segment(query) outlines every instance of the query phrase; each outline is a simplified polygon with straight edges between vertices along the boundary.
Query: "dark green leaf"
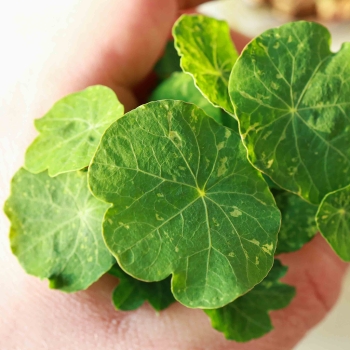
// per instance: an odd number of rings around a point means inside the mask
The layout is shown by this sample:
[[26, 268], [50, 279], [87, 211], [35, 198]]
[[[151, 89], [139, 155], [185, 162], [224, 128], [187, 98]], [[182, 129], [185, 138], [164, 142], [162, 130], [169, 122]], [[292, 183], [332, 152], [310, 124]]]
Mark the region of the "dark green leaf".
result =
[[52, 178], [45, 173], [34, 175], [21, 168], [15, 175], [12, 181], [12, 192], [4, 207], [5, 211], [11, 222], [10, 238], [12, 250], [27, 273], [50, 280], [50, 287], [69, 292], [85, 289], [94, 282], [111, 267], [115, 260], [108, 251], [103, 241], [101, 229], [103, 216], [109, 205], [99, 201], [90, 194], [87, 185], [87, 172], [73, 172]]
[[272, 266], [280, 220], [280, 214], [269, 190], [260, 173], [251, 166], [246, 157], [246, 152], [237, 134], [217, 123], [196, 106], [180, 101], [164, 100], [143, 105], [129, 113], [112, 125], [105, 133], [89, 169], [89, 180], [92, 191], [99, 198], [113, 204], [106, 214], [104, 224], [104, 237], [107, 245], [125, 271], [136, 278], [146, 281], [160, 281], [173, 273], [172, 290], [176, 299], [190, 307], [212, 308], [222, 306], [245, 293], [264, 278]]
[[174, 41], [168, 41], [163, 55], [159, 61], [155, 64], [154, 70], [160, 80], [163, 80], [168, 78], [175, 72], [181, 72], [182, 70], [180, 66], [180, 58], [174, 46]]
[[329, 48], [330, 35], [326, 28], [318, 24], [309, 22], [294, 22], [275, 29], [268, 30], [250, 43], [245, 49], [233, 69], [230, 82], [230, 93], [240, 125], [240, 130], [251, 161], [257, 168], [267, 174], [275, 182], [283, 188], [298, 194], [312, 203], [318, 204], [327, 193], [345, 186], [350, 183], [350, 78], [350, 44], [344, 44], [339, 53], [332, 53]]
[[109, 273], [119, 278], [120, 280], [118, 285], [113, 292], [113, 303], [116, 308], [117, 309], [125, 311], [134, 310], [141, 306], [147, 300], [155, 310], [160, 311], [165, 309], [175, 301], [170, 286], [170, 278], [168, 278], [159, 282], [145, 282], [135, 279], [127, 274], [116, 264], [112, 268]]
[[175, 41], [175, 46], [181, 58], [181, 66], [184, 72], [191, 74], [194, 78], [196, 85], [202, 93], [214, 106], [222, 108], [232, 114], [234, 113], [232, 104], [229, 97], [228, 88], [229, 77], [233, 66], [238, 58], [238, 54], [232, 43], [229, 26], [225, 21], [218, 20], [201, 15], [182, 15], [173, 27], [173, 34]]
[[341, 259], [350, 263], [350, 186], [347, 187], [326, 195], [320, 206], [316, 216], [317, 225], [321, 233]]
[[313, 238], [318, 231], [315, 219], [315, 217], [318, 207], [305, 201], [298, 196], [288, 192], [283, 191], [275, 195], [275, 198], [277, 205], [281, 212], [282, 216], [282, 221], [281, 228], [279, 233], [276, 254], [291, 252], [295, 251], [299, 249]]
[[40, 134], [29, 147], [26, 153], [25, 162], [25, 168], [33, 173], [38, 173], [48, 169], [49, 176], [55, 176], [62, 173], [78, 170], [88, 166], [95, 151], [99, 143], [101, 136], [107, 127], [113, 122], [122, 116], [124, 109], [111, 89], [103, 86], [92, 86], [80, 92], [74, 93], [65, 97], [56, 103], [48, 113], [43, 117], [35, 121], [35, 125]]
[[205, 310], [206, 314], [210, 317], [213, 327], [219, 331], [224, 333], [227, 339], [243, 342], [258, 338], [270, 332], [273, 328], [269, 314], [270, 310], [276, 310], [284, 308], [289, 305], [295, 294], [295, 288], [279, 282], [279, 279], [285, 275], [287, 268], [282, 266], [277, 259], [272, 269], [266, 278], [252, 290], [235, 301], [219, 309], [209, 310]]

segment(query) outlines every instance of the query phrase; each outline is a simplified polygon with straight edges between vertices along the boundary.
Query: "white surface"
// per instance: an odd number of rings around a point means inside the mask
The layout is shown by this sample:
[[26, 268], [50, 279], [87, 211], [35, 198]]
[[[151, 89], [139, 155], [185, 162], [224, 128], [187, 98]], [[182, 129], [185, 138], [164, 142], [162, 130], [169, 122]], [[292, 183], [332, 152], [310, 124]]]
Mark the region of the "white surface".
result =
[[[336, 306], [323, 322], [313, 329], [294, 350], [350, 350], [350, 271], [349, 269], [344, 285], [342, 294]], [[256, 9], [250, 6], [243, 0], [224, 0], [222, 1], [209, 3], [201, 6], [199, 11], [205, 14], [228, 21], [231, 27], [249, 37], [253, 37], [272, 27], [279, 26], [288, 20], [277, 17], [265, 8]], [[333, 41], [332, 50], [338, 50], [342, 42], [346, 41], [350, 41], [350, 23], [328, 25], [333, 37]]]

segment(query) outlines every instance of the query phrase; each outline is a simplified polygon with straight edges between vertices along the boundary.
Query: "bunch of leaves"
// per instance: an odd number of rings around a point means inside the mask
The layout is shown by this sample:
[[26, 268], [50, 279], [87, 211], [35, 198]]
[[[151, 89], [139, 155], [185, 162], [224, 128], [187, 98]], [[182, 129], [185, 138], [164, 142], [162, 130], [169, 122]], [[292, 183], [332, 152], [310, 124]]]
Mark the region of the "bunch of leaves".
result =
[[246, 341], [262, 336], [273, 329], [268, 312], [286, 307], [295, 295], [294, 288], [280, 282], [287, 269], [273, 256], [298, 250], [319, 231], [343, 260], [350, 261], [349, 203], [350, 199], [350, 104], [347, 100], [350, 78], [350, 46], [346, 43], [337, 54], [329, 50], [330, 35], [325, 28], [315, 23], [297, 22], [267, 31], [250, 42], [240, 55], [232, 44], [228, 24], [203, 16], [181, 16], [173, 28], [174, 43], [169, 43], [163, 57], [156, 67], [160, 82], [149, 98], [150, 102], [124, 114], [123, 107], [110, 89], [97, 85], [62, 99], [42, 118], [35, 122], [39, 135], [27, 150], [24, 167], [13, 177], [11, 194], [4, 209], [11, 222], [10, 240], [12, 250], [27, 273], [50, 280], [50, 287], [69, 292], [85, 289], [107, 272], [120, 279], [112, 297], [115, 308], [124, 311], [136, 309], [146, 301], [159, 312], [177, 300], [187, 307], [204, 309], [214, 328], [224, 333], [229, 340]]

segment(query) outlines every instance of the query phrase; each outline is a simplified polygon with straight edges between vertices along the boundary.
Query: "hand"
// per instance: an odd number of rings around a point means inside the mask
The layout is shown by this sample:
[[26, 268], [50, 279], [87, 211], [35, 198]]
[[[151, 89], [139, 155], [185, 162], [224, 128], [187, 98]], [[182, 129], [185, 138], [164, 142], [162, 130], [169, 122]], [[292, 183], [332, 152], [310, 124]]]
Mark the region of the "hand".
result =
[[[283, 350], [292, 349], [308, 330], [323, 318], [337, 299], [345, 266], [335, 255], [321, 237], [317, 237], [299, 252], [282, 256], [282, 261], [290, 268], [285, 281], [297, 287], [297, 296], [288, 308], [271, 313], [275, 330], [262, 339], [245, 344], [239, 344], [225, 340], [222, 334], [212, 329], [206, 315], [200, 310], [189, 310], [177, 303], [158, 315], [147, 305], [134, 312], [116, 312], [111, 303], [111, 294], [117, 280], [110, 276], [105, 276], [86, 291], [73, 294], [66, 294], [48, 289], [47, 283], [25, 274], [8, 248], [8, 221], [1, 215], [0, 258], [2, 268], [0, 272], [0, 349], [36, 349], [82, 349], [155, 350], [159, 349], [180, 350], [264, 350]], [[62, 10], [59, 20], [71, 18], [71, 23], [54, 38], [56, 45], [52, 53], [49, 40], [31, 63], [34, 76], [22, 96], [21, 89], [8, 90], [6, 97], [12, 97], [11, 103], [4, 99], [6, 119], [1, 118], [1, 123], [7, 122], [1, 129], [1, 161], [5, 166], [2, 178], [1, 202], [8, 196], [9, 178], [23, 162], [24, 150], [34, 136], [34, 130], [29, 128], [33, 119], [42, 116], [56, 100], [69, 93], [94, 84], [103, 84], [113, 88], [128, 111], [138, 104], [132, 89], [147, 76], [163, 49], [179, 10], [197, 5], [201, 0], [112, 0], [86, 1], [71, 0], [60, 6]], [[44, 28], [51, 25], [56, 18], [54, 14], [31, 24]], [[26, 66], [28, 57], [24, 55], [17, 70]], [[34, 90], [35, 95], [31, 101], [18, 102], [31, 96]], [[24, 78], [20, 77], [21, 87], [25, 86]]]

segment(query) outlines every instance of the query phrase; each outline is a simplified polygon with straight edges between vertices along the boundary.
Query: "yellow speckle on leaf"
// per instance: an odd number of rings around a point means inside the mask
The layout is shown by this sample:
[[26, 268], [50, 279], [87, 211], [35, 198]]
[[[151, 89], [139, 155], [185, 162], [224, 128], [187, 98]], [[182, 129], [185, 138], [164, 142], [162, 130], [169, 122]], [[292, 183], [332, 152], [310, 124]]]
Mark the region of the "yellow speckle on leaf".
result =
[[226, 173], [227, 172], [227, 168], [226, 164], [228, 159], [229, 158], [225, 157], [219, 160], [220, 164], [220, 165], [218, 169], [217, 176], [220, 177]]
[[260, 246], [260, 242], [255, 239], [251, 239], [253, 240], [250, 240], [250, 242], [258, 246]]
[[265, 244], [262, 246], [262, 250], [266, 253], [270, 255], [271, 255], [271, 253], [274, 247], [273, 243], [269, 244]]
[[156, 219], [159, 221], [164, 221], [164, 217], [163, 219], [157, 212], [156, 215]]
[[267, 164], [266, 168], [268, 169], [271, 168], [272, 165], [274, 161], [274, 159], [272, 159], [268, 161]]
[[225, 143], [224, 142], [220, 142], [217, 146], [217, 149], [218, 151], [222, 149], [223, 148], [224, 148]]
[[238, 217], [242, 215], [242, 212], [236, 207], [234, 207], [234, 211], [230, 212], [230, 215], [233, 217]]

